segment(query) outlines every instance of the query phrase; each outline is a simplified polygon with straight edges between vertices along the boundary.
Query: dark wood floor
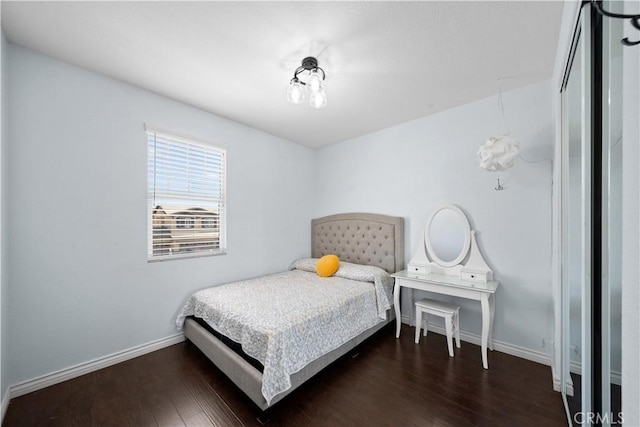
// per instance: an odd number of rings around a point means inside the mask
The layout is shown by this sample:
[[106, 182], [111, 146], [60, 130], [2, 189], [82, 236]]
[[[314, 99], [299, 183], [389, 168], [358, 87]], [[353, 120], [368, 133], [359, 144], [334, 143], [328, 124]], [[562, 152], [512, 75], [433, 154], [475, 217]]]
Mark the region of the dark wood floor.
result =
[[[393, 326], [389, 325], [358, 348], [357, 356], [345, 356], [313, 378], [271, 409], [269, 425], [290, 426], [567, 426], [560, 393], [552, 391], [551, 368], [497, 352], [489, 352], [489, 371], [482, 368], [479, 347], [465, 342], [453, 358], [449, 358], [444, 337], [432, 332], [416, 346], [413, 342], [413, 328], [403, 325], [401, 339], [395, 340]], [[240, 391], [191, 344], [183, 343], [11, 400], [3, 426], [148, 426], [259, 426], [256, 418], [260, 412]]]
[[[567, 395], [567, 401], [569, 409], [571, 421], [573, 426], [579, 426], [584, 418], [584, 414], [581, 407], [582, 402], [581, 395], [582, 393], [581, 388], [582, 386], [581, 375], [571, 373], [574, 391], [574, 395], [572, 396]], [[621, 414], [623, 417], [621, 398], [621, 386], [612, 383], [610, 386], [611, 409], [610, 416], [610, 425], [622, 425]]]

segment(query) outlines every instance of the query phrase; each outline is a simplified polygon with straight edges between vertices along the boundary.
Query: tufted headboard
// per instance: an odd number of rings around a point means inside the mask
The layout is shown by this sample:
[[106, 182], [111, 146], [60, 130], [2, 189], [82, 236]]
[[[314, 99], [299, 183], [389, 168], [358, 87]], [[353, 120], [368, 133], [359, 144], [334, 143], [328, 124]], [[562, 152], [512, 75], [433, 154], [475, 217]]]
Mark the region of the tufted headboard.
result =
[[312, 257], [318, 258], [328, 254], [336, 254], [342, 261], [379, 267], [390, 273], [402, 270], [404, 266], [404, 218], [368, 213], [345, 213], [318, 218], [312, 220]]

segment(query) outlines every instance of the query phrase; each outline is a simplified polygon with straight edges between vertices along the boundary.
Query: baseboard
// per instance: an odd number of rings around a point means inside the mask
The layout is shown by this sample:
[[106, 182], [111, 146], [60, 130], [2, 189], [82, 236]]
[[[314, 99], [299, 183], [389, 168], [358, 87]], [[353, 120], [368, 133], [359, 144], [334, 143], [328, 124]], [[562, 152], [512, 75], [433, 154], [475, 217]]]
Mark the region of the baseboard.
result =
[[1, 405], [0, 410], [0, 426], [3, 423], [6, 412], [7, 411], [10, 399], [10, 392], [11, 391], [7, 390], [2, 397]]
[[561, 380], [557, 374], [555, 368], [554, 364], [551, 365], [553, 387], [554, 391], [561, 392], [562, 390], [562, 385]]
[[[574, 361], [570, 361], [569, 369], [571, 373], [580, 374], [582, 373], [582, 367], [581, 362]], [[611, 383], [617, 385], [621, 386], [622, 385], [621, 380], [621, 372], [613, 371], [610, 372], [610, 377]]]
[[[554, 391], [562, 392], [562, 382], [557, 374], [553, 365], [552, 364], [552, 369], [553, 385]], [[564, 385], [565, 389], [567, 395], [572, 396], [574, 395], [574, 389], [572, 379], [568, 378]]]
[[[533, 350], [523, 347], [508, 343], [499, 341], [494, 339], [493, 344], [494, 350], [524, 359], [528, 360], [548, 366], [552, 366], [552, 356], [548, 354]], [[481, 346], [481, 337], [482, 336], [462, 331], [460, 331], [460, 340]], [[443, 326], [428, 323], [428, 328], [429, 332], [433, 332], [444, 335], [446, 334], [445, 329]], [[409, 322], [410, 318], [402, 316], [402, 322], [410, 325], [415, 322]]]
[[[184, 341], [184, 335], [180, 333], [108, 355], [45, 375], [10, 386], [7, 395], [7, 401], [11, 398], [17, 397], [87, 374], [134, 358]], [[4, 400], [3, 402], [3, 416], [4, 414]]]

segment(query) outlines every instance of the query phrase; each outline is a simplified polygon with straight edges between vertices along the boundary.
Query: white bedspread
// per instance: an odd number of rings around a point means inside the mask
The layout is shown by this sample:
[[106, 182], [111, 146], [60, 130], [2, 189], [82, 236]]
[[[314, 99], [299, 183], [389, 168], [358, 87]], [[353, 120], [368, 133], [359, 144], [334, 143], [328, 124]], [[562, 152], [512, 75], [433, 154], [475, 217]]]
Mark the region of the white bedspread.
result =
[[315, 272], [315, 259], [305, 259], [293, 263], [290, 271], [201, 290], [190, 297], [176, 321], [178, 328], [182, 327], [186, 316], [194, 315], [207, 321], [214, 329], [241, 344], [244, 351], [264, 365], [262, 392], [268, 404], [274, 396], [292, 387], [289, 376], [298, 371], [312, 361], [333, 350], [384, 319], [386, 310], [391, 307], [393, 279], [383, 270], [373, 267], [344, 263], [333, 277], [321, 278]]

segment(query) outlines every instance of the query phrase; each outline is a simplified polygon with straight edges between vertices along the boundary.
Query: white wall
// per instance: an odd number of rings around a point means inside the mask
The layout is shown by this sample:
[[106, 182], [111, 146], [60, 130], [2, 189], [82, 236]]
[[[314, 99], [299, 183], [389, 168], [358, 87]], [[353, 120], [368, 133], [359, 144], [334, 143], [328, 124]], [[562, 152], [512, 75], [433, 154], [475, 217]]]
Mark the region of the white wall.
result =
[[[553, 333], [553, 304], [551, 282], [551, 156], [554, 139], [554, 128], [550, 82], [543, 82], [503, 94], [508, 128], [512, 136], [520, 140], [523, 157], [529, 160], [549, 159], [538, 163], [526, 163], [520, 160], [513, 168], [502, 174], [489, 173], [479, 168], [476, 155], [478, 149], [488, 136], [499, 134], [503, 128], [497, 105], [497, 97], [493, 97], [321, 149], [317, 156], [317, 183], [314, 216], [351, 211], [375, 212], [403, 216], [406, 221], [406, 260], [410, 259], [416, 249], [421, 232], [429, 215], [443, 203], [455, 203], [466, 212], [477, 234], [480, 246], [501, 285], [496, 295], [496, 320], [493, 337], [499, 341], [548, 354]], [[480, 335], [480, 305], [468, 301], [461, 307], [461, 330]], [[501, 177], [505, 190], [495, 191], [497, 177]]]
[[[6, 228], [9, 250], [9, 304], [7, 316], [12, 321], [7, 342], [10, 369], [4, 384], [13, 384], [177, 333], [173, 322], [182, 303], [194, 290], [238, 279], [284, 270], [296, 258], [309, 255], [312, 189], [315, 151], [103, 76], [55, 60], [9, 44], [9, 141], [8, 178], [11, 183], [7, 198], [10, 227]], [[144, 122], [228, 147], [228, 256], [147, 263], [146, 141]]]

